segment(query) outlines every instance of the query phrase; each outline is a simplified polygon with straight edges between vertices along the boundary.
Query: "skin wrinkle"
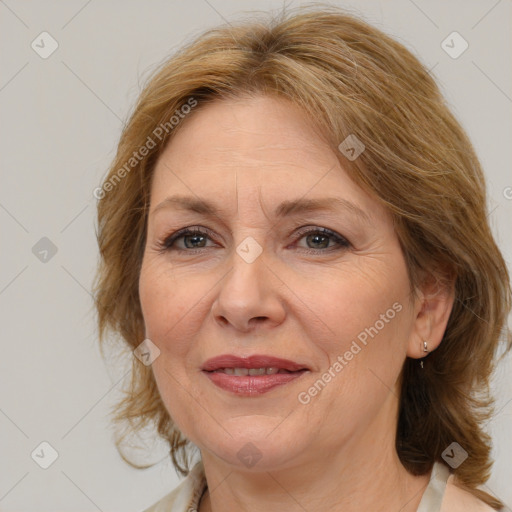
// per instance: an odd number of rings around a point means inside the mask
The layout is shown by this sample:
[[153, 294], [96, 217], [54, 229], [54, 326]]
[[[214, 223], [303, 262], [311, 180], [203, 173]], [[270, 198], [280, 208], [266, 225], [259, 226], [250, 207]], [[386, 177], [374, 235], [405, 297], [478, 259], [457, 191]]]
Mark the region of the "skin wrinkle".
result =
[[[407, 46], [341, 8], [313, 7], [253, 20], [204, 32], [160, 65], [144, 86], [122, 133], [106, 177], [92, 195], [98, 200], [96, 234], [100, 256], [93, 287], [101, 354], [120, 343], [130, 353], [151, 335], [162, 350], [162, 366], [141, 366], [133, 359], [131, 378], [113, 411], [116, 449], [133, 468], [148, 467], [127, 452], [132, 437], [150, 425], [167, 445], [173, 465], [180, 477], [189, 474], [197, 452], [189, 436], [194, 435], [205, 458], [220, 457], [215, 469], [232, 480], [222, 496], [230, 504], [239, 499], [251, 510], [273, 509], [264, 492], [235, 496], [229, 491], [242, 481], [236, 449], [246, 435], [266, 453], [253, 472], [255, 490], [268, 466], [291, 493], [313, 504], [322, 489], [325, 508], [337, 500], [326, 475], [333, 471], [341, 476], [339, 494], [350, 500], [343, 474], [343, 454], [356, 444], [353, 430], [364, 427], [364, 414], [376, 411], [375, 383], [393, 395], [396, 370], [405, 346], [407, 357], [401, 372], [399, 428], [395, 448], [401, 463], [412, 474], [426, 474], [455, 439], [471, 456], [453, 471], [459, 485], [472, 492], [474, 508], [482, 508], [479, 498], [498, 511], [504, 503], [484, 490], [493, 465], [492, 439], [484, 427], [492, 418], [495, 395], [488, 386], [498, 355], [500, 362], [512, 346], [506, 322], [512, 300], [509, 270], [490, 227], [484, 169], [467, 132], [450, 109], [433, 74]], [[318, 375], [366, 324], [381, 315], [388, 298], [408, 305], [313, 402], [300, 409], [276, 392], [253, 404], [248, 411], [226, 394], [209, 395], [199, 370], [200, 360], [225, 351], [293, 356], [311, 360]], [[382, 243], [375, 258], [372, 244], [362, 256], [355, 250], [308, 255], [291, 246], [294, 230], [315, 224], [347, 235], [354, 223], [340, 210], [332, 219], [314, 214], [272, 222], [262, 209], [292, 195], [319, 198], [333, 191], [352, 200], [360, 195], [347, 175], [395, 218], [394, 229], [384, 241], [392, 242], [395, 231], [406, 260], [411, 294], [402, 293], [400, 253]], [[177, 191], [215, 200], [229, 213], [221, 218], [185, 217], [169, 211], [148, 240], [149, 203]], [[394, 441], [367, 434], [364, 442], [377, 450], [354, 450], [353, 466], [345, 470], [365, 491], [364, 498], [388, 488], [392, 475], [367, 482], [364, 470], [378, 471], [370, 458]], [[214, 246], [195, 254], [161, 250], [156, 240], [192, 223], [206, 227]], [[264, 250], [253, 264], [245, 264], [235, 249], [245, 236], [253, 236]], [[330, 423], [319, 423], [316, 437], [311, 431], [330, 403], [341, 435], [332, 433]], [[346, 144], [351, 133], [365, 145], [361, 156], [349, 162]], [[292, 483], [293, 469], [301, 467], [308, 476], [315, 466], [318, 478]], [[376, 207], [375, 232], [384, 234], [385, 215]], [[257, 102], [267, 93], [289, 110]], [[427, 279], [438, 276], [443, 288], [437, 297]], [[275, 502], [284, 509], [284, 486], [276, 488]], [[344, 383], [360, 382], [360, 397]], [[324, 460], [323, 467], [306, 458], [310, 453]], [[272, 148], [281, 142], [290, 146], [290, 153]], [[373, 211], [374, 205], [363, 195], [365, 210]], [[428, 340], [430, 353], [422, 352], [422, 339]], [[347, 50], [358, 59], [357, 74]], [[208, 485], [216, 476], [209, 463]], [[289, 468], [277, 467], [284, 454]], [[146, 258], [144, 279], [140, 272], [144, 253]], [[152, 190], [156, 169], [161, 175]], [[297, 445], [287, 445], [286, 433]], [[318, 494], [306, 491], [313, 484]], [[246, 108], [258, 104], [260, 112]]]
[[[179, 429], [200, 448], [209, 487], [216, 490], [205, 497], [199, 511], [258, 510], [390, 510], [415, 511], [430, 475], [415, 477], [407, 473], [397, 457], [394, 445], [399, 390], [397, 380], [405, 357], [422, 357], [421, 338], [428, 337], [433, 351], [441, 339], [445, 326], [443, 294], [429, 309], [429, 320], [422, 312], [422, 296], [411, 302], [406, 265], [389, 213], [351, 181], [333, 154], [299, 111], [286, 102], [263, 97], [243, 101], [212, 103], [189, 119], [159, 158], [151, 190], [151, 207], [175, 192], [209, 199], [237, 215], [221, 221], [168, 209], [149, 217], [147, 242], [139, 281], [140, 297], [147, 335], [162, 351], [152, 367], [162, 400]], [[264, 353], [303, 362], [312, 369], [299, 380], [254, 398], [239, 397], [217, 388], [199, 370], [206, 359], [222, 353]], [[282, 200], [304, 196], [309, 199], [336, 195], [356, 202], [371, 218], [373, 223], [350, 226], [349, 216], [312, 213], [274, 223], [269, 214]], [[397, 301], [403, 307], [308, 405], [299, 404], [297, 394], [308, 389], [350, 346], [359, 333], [376, 322]], [[172, 230], [199, 225], [212, 231], [223, 247], [203, 249], [201, 254], [156, 251], [156, 240], [163, 237], [172, 224]], [[354, 248], [309, 255], [296, 248], [295, 227], [327, 227], [343, 236], [353, 230]], [[234, 250], [249, 235], [265, 246], [261, 255], [249, 265]], [[245, 468], [236, 453], [248, 442], [254, 443], [264, 456], [252, 469]], [[257, 146], [260, 161], [249, 157]], [[312, 151], [302, 151], [306, 140]], [[240, 131], [238, 119], [248, 128]], [[280, 165], [274, 165], [277, 150]], [[210, 159], [206, 174], [204, 160]], [[237, 166], [230, 165], [236, 155]]]

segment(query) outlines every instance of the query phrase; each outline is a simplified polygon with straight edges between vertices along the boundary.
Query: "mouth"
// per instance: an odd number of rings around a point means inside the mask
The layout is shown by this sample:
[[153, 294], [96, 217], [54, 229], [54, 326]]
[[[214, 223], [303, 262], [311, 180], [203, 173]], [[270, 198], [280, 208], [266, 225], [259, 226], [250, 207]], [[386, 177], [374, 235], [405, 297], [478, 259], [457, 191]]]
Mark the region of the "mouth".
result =
[[232, 355], [223, 355], [208, 360], [201, 369], [213, 384], [222, 389], [238, 395], [247, 396], [261, 395], [277, 387], [285, 385], [310, 372], [308, 367], [300, 363], [270, 356], [256, 355], [244, 358]]
[[258, 354], [245, 357], [228, 354], [224, 354], [207, 360], [201, 368], [204, 371], [214, 372], [220, 370], [229, 370], [231, 369], [241, 371], [247, 370], [252, 371], [257, 371], [260, 373], [253, 373], [253, 375], [261, 375], [269, 370], [271, 374], [278, 373], [282, 371], [293, 372], [303, 370], [309, 370], [309, 368], [304, 364], [290, 360], [267, 355], [262, 355]]
[[243, 376], [268, 375], [283, 374], [296, 373], [296, 371], [290, 371], [285, 369], [274, 367], [250, 368], [239, 368], [228, 367], [224, 368], [220, 368], [211, 372], [214, 373], [223, 373], [228, 375]]

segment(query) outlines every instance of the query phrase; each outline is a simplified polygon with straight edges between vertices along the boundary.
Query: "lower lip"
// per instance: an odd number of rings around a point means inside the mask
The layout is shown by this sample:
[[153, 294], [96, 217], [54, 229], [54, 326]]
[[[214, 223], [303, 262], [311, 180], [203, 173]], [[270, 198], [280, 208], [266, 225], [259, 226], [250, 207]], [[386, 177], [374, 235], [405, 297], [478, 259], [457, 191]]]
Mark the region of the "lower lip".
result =
[[203, 371], [206, 375], [214, 384], [223, 389], [239, 395], [248, 396], [259, 395], [267, 392], [275, 388], [289, 383], [295, 380], [307, 372], [306, 370], [289, 373], [281, 373], [269, 375], [239, 376], [230, 375], [219, 372], [211, 372]]

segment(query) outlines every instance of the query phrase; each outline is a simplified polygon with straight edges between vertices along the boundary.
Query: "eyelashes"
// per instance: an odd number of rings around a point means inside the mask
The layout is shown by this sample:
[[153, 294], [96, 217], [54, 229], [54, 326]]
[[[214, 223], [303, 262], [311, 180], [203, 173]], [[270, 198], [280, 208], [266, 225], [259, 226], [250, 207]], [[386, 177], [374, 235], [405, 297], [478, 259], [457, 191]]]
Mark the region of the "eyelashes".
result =
[[194, 227], [192, 228], [185, 228], [178, 231], [170, 235], [163, 240], [158, 242], [159, 248], [164, 252], [173, 250], [175, 251], [192, 252], [197, 250], [197, 248], [177, 249], [173, 247], [176, 241], [182, 238], [195, 236], [196, 237], [210, 238], [210, 232], [204, 228], [198, 227]]
[[[318, 248], [298, 247], [301, 252], [313, 254], [330, 253], [334, 251], [345, 250], [351, 247], [351, 243], [344, 237], [335, 232], [323, 227], [307, 227], [300, 230], [295, 234], [294, 238], [296, 243], [306, 237], [306, 243], [320, 243], [323, 247]], [[181, 240], [192, 239], [192, 243], [206, 243], [213, 238], [212, 234], [208, 229], [198, 226], [194, 226], [181, 229], [163, 238], [165, 239], [157, 241], [158, 251], [162, 253], [173, 252], [194, 254], [201, 253], [213, 247], [204, 245], [197, 247], [180, 247], [176, 247], [176, 243]], [[329, 245], [334, 242], [334, 246], [325, 248], [325, 243]]]

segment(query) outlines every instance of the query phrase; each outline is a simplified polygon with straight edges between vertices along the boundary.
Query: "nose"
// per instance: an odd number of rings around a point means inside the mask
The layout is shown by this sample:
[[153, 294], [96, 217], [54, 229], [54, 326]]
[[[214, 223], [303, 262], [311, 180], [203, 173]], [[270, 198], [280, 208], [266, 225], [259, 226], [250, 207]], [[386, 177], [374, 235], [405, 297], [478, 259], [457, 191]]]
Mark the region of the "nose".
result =
[[231, 328], [237, 331], [246, 333], [262, 327], [268, 328], [278, 325], [283, 322], [285, 315], [284, 298], [280, 296], [280, 292], [283, 288], [283, 284], [268, 265], [262, 253], [255, 261], [249, 262], [245, 261], [237, 252], [233, 251], [231, 268], [220, 282], [220, 287], [218, 295], [212, 306], [212, 313], [215, 321], [225, 328]]

